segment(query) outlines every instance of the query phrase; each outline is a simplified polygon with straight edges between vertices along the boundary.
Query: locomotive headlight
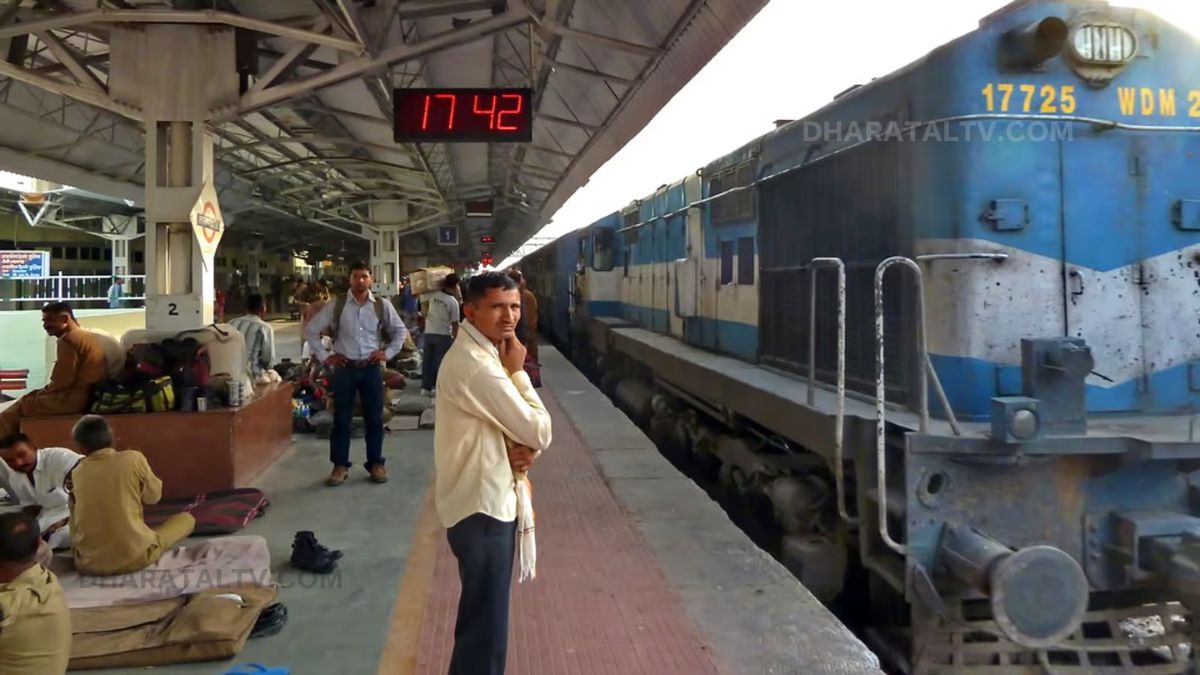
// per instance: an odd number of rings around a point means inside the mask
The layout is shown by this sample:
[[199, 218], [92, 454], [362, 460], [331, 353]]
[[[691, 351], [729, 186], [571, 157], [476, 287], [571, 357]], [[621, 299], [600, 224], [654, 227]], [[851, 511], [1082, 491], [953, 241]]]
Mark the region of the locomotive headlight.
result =
[[1127, 64], [1137, 55], [1138, 41], [1136, 33], [1128, 27], [1115, 23], [1087, 22], [1077, 25], [1072, 29], [1069, 41], [1072, 56], [1082, 63], [1101, 66], [1121, 66]]

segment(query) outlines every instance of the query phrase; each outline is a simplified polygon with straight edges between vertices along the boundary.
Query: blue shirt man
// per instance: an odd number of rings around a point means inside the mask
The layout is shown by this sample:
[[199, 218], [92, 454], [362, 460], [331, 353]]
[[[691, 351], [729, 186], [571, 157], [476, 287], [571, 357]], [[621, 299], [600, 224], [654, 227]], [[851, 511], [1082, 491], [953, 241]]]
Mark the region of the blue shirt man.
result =
[[246, 354], [253, 377], [257, 379], [265, 371], [273, 368], [275, 356], [275, 344], [273, 328], [265, 321], [266, 305], [263, 295], [255, 293], [247, 297], [247, 314], [233, 319], [229, 324], [243, 335], [246, 346]]
[[118, 309], [121, 305], [121, 298], [123, 294], [123, 279], [114, 276], [113, 281], [108, 290], [107, 297], [110, 309]]
[[[315, 357], [332, 370], [331, 384], [334, 407], [334, 423], [330, 439], [330, 458], [334, 468], [326, 482], [330, 486], [340, 485], [346, 481], [350, 465], [349, 451], [353, 406], [356, 394], [361, 399], [367, 453], [366, 468], [373, 483], [387, 482], [387, 472], [382, 454], [384, 391], [383, 366], [402, 350], [407, 331], [392, 303], [376, 298], [370, 291], [372, 280], [369, 268], [364, 263], [353, 263], [350, 274], [350, 292], [343, 298], [337, 298], [327, 303], [308, 324], [305, 337]], [[321, 335], [330, 329], [334, 330], [333, 351], [327, 350], [321, 341]], [[340, 307], [340, 316], [334, 315]]]

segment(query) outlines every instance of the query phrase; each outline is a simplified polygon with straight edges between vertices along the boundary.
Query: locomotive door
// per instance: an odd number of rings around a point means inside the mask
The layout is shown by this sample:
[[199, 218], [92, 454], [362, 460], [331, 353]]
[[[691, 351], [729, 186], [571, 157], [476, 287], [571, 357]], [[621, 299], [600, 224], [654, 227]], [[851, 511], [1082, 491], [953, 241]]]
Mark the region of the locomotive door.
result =
[[668, 273], [667, 252], [667, 245], [668, 223], [665, 219], [658, 219], [653, 225], [653, 260], [650, 280], [652, 303], [652, 328], [656, 333], [668, 333], [669, 319], [668, 301], [670, 286]]
[[1089, 377], [1088, 407], [1091, 412], [1139, 409], [1146, 387], [1144, 366], [1146, 359], [1143, 324], [1143, 270], [1145, 219], [1145, 157], [1139, 158], [1130, 133], [1114, 130], [1099, 135], [1089, 134], [1062, 142], [1063, 277], [1066, 335], [1086, 339], [1095, 359], [1095, 374]]

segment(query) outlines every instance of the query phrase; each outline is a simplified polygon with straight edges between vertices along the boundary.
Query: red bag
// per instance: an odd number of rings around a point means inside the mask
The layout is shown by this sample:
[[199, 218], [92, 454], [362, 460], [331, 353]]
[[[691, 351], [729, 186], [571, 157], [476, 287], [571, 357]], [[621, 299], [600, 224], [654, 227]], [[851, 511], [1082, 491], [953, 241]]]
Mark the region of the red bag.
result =
[[523, 368], [529, 376], [534, 388], [541, 388], [542, 384], [540, 374], [540, 366], [533, 360], [531, 356], [527, 355]]

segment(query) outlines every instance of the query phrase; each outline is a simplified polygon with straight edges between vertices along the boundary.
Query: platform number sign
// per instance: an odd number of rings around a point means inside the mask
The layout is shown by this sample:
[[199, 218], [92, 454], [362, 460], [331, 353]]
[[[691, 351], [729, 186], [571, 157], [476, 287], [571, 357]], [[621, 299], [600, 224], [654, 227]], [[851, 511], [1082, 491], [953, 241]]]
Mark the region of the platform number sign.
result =
[[458, 228], [455, 226], [440, 226], [438, 229], [438, 246], [457, 246], [459, 243]]

